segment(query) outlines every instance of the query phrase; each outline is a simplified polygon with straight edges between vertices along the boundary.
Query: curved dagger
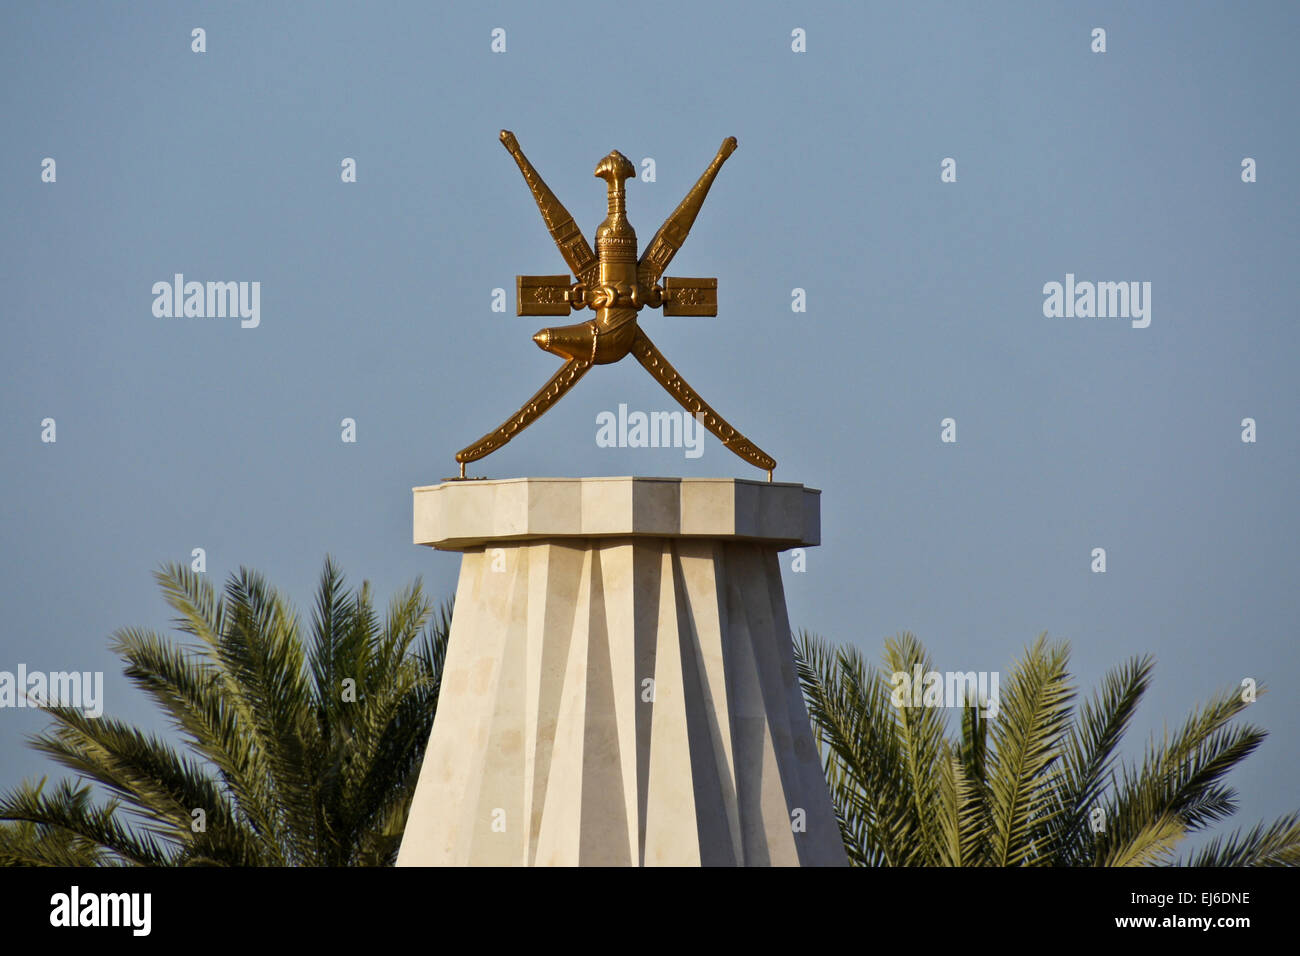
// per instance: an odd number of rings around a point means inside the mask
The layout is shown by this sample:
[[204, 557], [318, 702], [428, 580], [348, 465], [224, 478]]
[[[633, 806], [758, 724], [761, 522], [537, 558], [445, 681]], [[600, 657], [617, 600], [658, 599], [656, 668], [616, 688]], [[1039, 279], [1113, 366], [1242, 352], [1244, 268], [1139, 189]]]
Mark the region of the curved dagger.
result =
[[632, 354], [673, 397], [691, 414], [701, 413], [704, 425], [720, 440], [724, 446], [752, 465], [767, 470], [769, 482], [776, 462], [728, 423], [692, 389], [653, 344], [642, 330], [638, 327], [631, 349]]
[[656, 233], [638, 262], [638, 282], [647, 289], [655, 285], [676, 253], [685, 242], [691, 228], [722, 165], [737, 147], [736, 137], [727, 137], [719, 148], [714, 158], [696, 183]]
[[579, 380], [591, 369], [592, 363], [585, 359], [571, 359], [563, 365], [541, 389], [512, 416], [499, 427], [456, 454], [455, 458], [460, 465], [460, 477], [464, 479], [464, 468], [465, 464], [479, 459], [504, 446], [512, 437], [546, 412]]
[[[549, 381], [504, 424], [456, 454], [463, 480], [466, 464], [496, 451], [555, 404], [597, 361], [607, 365], [631, 353], [687, 411], [695, 415], [731, 451], [754, 466], [765, 469], [770, 482], [776, 462], [730, 425], [689, 386], [635, 323], [639, 309], [663, 305], [665, 314], [716, 315], [716, 280], [663, 279], [663, 289], [658, 284], [663, 272], [683, 244], [723, 163], [738, 148], [735, 137], [725, 138], [708, 167], [657, 232], [633, 268], [635, 238], [629, 225], [624, 233], [614, 229], [614, 218], [622, 219], [621, 179], [610, 187], [609, 215], [598, 233], [601, 256], [595, 255], [573, 218], [531, 165], [511, 131], [502, 130], [499, 139], [518, 165], [552, 237], [579, 284], [567, 289], [567, 276], [517, 277], [520, 314], [562, 315], [586, 307], [598, 310], [597, 320], [538, 332], [533, 339], [540, 347], [568, 359]], [[631, 164], [615, 150], [597, 168], [597, 177], [606, 163]], [[584, 287], [601, 293], [599, 298], [572, 297]], [[527, 312], [526, 304], [540, 311]], [[525, 303], [525, 292], [533, 297]]]
[[576, 279], [589, 287], [597, 285], [598, 260], [572, 216], [545, 183], [522, 151], [514, 134], [506, 129], [500, 132], [501, 142], [517, 163], [541, 213], [543, 219], [554, 241]]

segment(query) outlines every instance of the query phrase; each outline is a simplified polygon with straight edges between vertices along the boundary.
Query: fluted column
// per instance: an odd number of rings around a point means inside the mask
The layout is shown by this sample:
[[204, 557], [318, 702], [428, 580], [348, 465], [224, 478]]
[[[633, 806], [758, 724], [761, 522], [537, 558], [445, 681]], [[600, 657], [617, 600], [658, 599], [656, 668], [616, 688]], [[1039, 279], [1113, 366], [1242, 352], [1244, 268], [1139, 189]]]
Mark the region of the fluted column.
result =
[[796, 677], [777, 553], [819, 542], [818, 493], [796, 485], [727, 480], [617, 478], [454, 482], [416, 490], [416, 543], [464, 552], [441, 695], [398, 865], [835, 865], [846, 861]]

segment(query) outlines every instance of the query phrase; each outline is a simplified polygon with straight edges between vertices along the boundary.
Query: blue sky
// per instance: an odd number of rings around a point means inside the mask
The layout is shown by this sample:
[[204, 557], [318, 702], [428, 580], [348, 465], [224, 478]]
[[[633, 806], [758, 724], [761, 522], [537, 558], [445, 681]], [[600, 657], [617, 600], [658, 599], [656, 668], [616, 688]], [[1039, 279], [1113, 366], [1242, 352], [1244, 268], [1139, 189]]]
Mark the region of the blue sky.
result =
[[[453, 453], [499, 423], [556, 369], [529, 337], [549, 321], [513, 315], [513, 275], [565, 269], [497, 132], [508, 127], [589, 236], [604, 215], [605, 188], [590, 172], [609, 149], [656, 162], [656, 182], [629, 181], [628, 214], [644, 245], [730, 134], [739, 140], [670, 274], [719, 277], [717, 318], [642, 317], [647, 332], [702, 396], [779, 462], [776, 478], [823, 489], [823, 545], [785, 582], [792, 624], [879, 655], [885, 637], [914, 630], [945, 669], [1004, 671], [1040, 631], [1073, 642], [1073, 670], [1085, 690], [1129, 655], [1153, 653], [1156, 678], [1129, 738], [1130, 751], [1213, 692], [1251, 676], [1273, 688], [1247, 714], [1271, 736], [1234, 776], [1244, 825], [1300, 807], [1298, 592], [1297, 198], [1294, 43], [1300, 12], [1293, 4], [663, 4], [567, 4], [562, 12], [532, 4], [8, 4], [0, 15], [3, 348], [0, 352], [0, 600], [0, 669], [105, 670], [107, 712], [153, 726], [154, 711], [125, 681], [106, 641], [117, 627], [168, 625], [150, 570], [202, 547], [217, 581], [242, 564], [260, 569], [306, 610], [326, 552], [384, 596], [419, 574], [435, 597], [453, 593], [458, 559], [411, 545], [411, 488], [454, 474]], [[675, 449], [600, 448], [594, 439], [600, 411], [674, 408], [660, 387], [632, 361], [593, 370], [554, 411], [471, 472], [495, 477], [617, 474], [762, 477], [708, 437], [699, 459]], [[153, 316], [151, 287], [179, 272], [196, 281], [260, 281], [261, 322]], [[1151, 323], [1043, 316], [1043, 285], [1077, 280], [1151, 282]], [[45, 723], [31, 710], [0, 710], [0, 786], [52, 770], [22, 742]], [[356, 158], [358, 182], [340, 182], [342, 158]], [[940, 420], [956, 419], [957, 443], [940, 442]], [[1107, 52], [1090, 52], [1092, 28], [1107, 30]], [[510, 293], [507, 313], [490, 310], [495, 287]], [[944, 157], [957, 160], [957, 182], [939, 181]], [[1106, 548], [1107, 573], [1090, 571], [1093, 548]], [[1241, 182], [1242, 158], [1257, 161], [1258, 182]], [[1257, 420], [1258, 442], [1240, 441], [1244, 417]], [[791, 289], [806, 289], [807, 312], [791, 312]], [[340, 441], [341, 419], [357, 421], [357, 442]], [[44, 157], [57, 160], [57, 182], [40, 181]], [[44, 418], [57, 420], [57, 443], [40, 441]], [[192, 28], [206, 29], [206, 53], [191, 52]], [[494, 27], [506, 29], [506, 53], [489, 50]], [[792, 29], [806, 30], [807, 52], [791, 52]]]

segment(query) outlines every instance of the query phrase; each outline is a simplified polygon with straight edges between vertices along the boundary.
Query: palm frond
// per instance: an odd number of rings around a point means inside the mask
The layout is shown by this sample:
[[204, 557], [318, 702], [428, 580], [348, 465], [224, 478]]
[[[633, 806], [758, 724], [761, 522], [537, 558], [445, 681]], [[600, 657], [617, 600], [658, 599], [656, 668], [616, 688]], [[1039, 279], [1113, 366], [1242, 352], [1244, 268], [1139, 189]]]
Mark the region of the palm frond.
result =
[[1070, 702], [1075, 694], [1067, 676], [1068, 646], [1047, 647], [1045, 634], [1040, 636], [1021, 659], [1000, 699], [997, 719], [991, 729], [992, 747], [988, 759], [988, 812], [991, 825], [990, 862], [1001, 867], [1035, 862], [1041, 851], [1033, 838], [1035, 829], [1050, 825], [1055, 813], [1053, 796], [1057, 785], [1057, 764], [1070, 717]]
[[220, 597], [205, 578], [180, 565], [165, 565], [155, 574], [179, 631], [198, 640], [190, 646], [144, 629], [116, 631], [111, 647], [126, 661], [126, 676], [160, 707], [182, 747], [111, 717], [92, 719], [72, 709], [50, 708], [54, 725], [31, 744], [113, 798], [100, 807], [89, 803], [90, 787], [64, 782], [51, 792], [27, 783], [0, 804], [1, 862], [64, 865], [93, 862], [153, 865], [382, 865], [394, 862], [433, 716], [448, 638], [450, 605], [434, 615], [418, 581], [394, 595], [383, 619], [375, 612], [368, 582], [350, 591], [333, 560], [326, 558], [307, 640], [289, 604], [259, 575], [244, 568], [232, 575]]
[[1215, 838], [1183, 864], [1199, 867], [1300, 866], [1300, 812], [1286, 815], [1268, 826], [1258, 824], [1246, 833], [1235, 832], [1228, 836]]
[[117, 804], [111, 801], [102, 807], [91, 806], [84, 790], [65, 780], [59, 782], [52, 793], [46, 793], [38, 786], [24, 784], [0, 798], [0, 820], [25, 822], [93, 845], [124, 863], [157, 866], [174, 862], [175, 854], [166, 842], [150, 832], [139, 832], [124, 824], [117, 814]]

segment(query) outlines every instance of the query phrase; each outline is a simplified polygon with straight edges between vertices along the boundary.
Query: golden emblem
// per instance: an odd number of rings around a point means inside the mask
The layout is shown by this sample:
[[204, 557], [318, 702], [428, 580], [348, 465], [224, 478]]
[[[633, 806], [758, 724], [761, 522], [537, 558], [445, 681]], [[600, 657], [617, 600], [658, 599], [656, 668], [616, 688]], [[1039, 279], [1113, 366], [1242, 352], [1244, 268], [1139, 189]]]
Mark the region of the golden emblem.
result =
[[668, 278], [661, 275], [684, 242], [723, 163], [738, 146], [734, 136], [726, 139], [703, 174], [655, 235], [638, 260], [636, 233], [626, 217], [625, 180], [636, 175], [634, 165], [618, 151], [612, 151], [597, 164], [594, 175], [607, 183], [608, 215], [597, 230], [595, 254], [574, 220], [531, 165], [512, 133], [503, 129], [499, 138], [517, 163], [556, 245], [574, 275], [517, 276], [517, 314], [521, 315], [563, 316], [586, 307], [596, 312], [595, 318], [583, 323], [544, 329], [532, 336], [538, 346], [567, 360], [557, 373], [505, 423], [455, 455], [463, 479], [466, 465], [500, 448], [557, 402], [594, 365], [611, 364], [631, 353], [688, 412], [699, 415], [703, 423], [730, 451], [767, 472], [769, 482], [776, 462], [723, 419], [680, 376], [637, 324], [637, 314], [643, 307], [662, 308], [666, 316], [717, 316], [717, 279]]

